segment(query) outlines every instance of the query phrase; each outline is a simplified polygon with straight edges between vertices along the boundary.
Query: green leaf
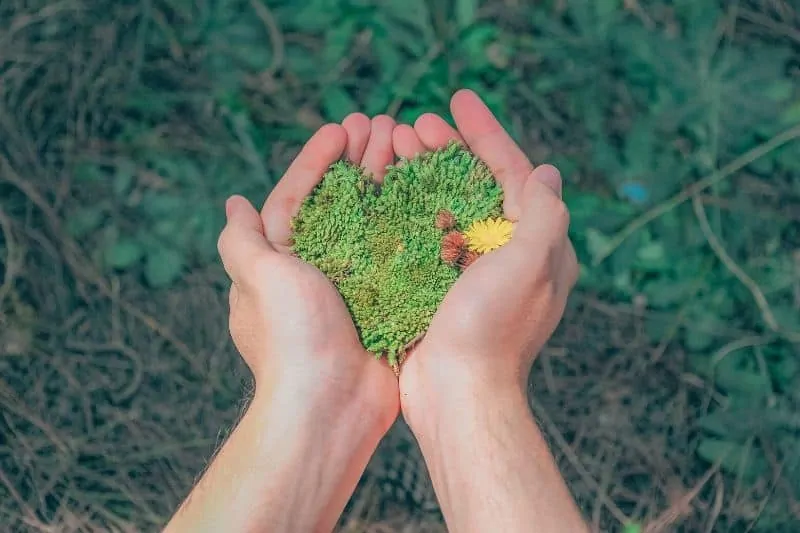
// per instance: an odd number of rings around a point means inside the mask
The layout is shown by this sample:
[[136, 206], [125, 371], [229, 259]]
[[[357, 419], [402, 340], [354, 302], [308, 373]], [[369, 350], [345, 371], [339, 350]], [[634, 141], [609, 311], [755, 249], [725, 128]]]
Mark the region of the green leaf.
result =
[[781, 302], [772, 306], [773, 315], [780, 326], [782, 330], [795, 333], [800, 333], [800, 314], [796, 308], [790, 303], [785, 303]]
[[73, 173], [74, 176], [77, 181], [86, 182], [101, 182], [105, 180], [106, 176], [105, 172], [95, 164], [90, 162], [83, 162], [75, 166]]
[[660, 309], [665, 309], [680, 303], [687, 298], [692, 287], [692, 283], [665, 278], [659, 278], [645, 283], [642, 290], [647, 297], [648, 305], [653, 308]]
[[714, 341], [714, 336], [699, 329], [695, 328], [691, 328], [686, 330], [684, 335], [683, 342], [686, 348], [694, 352], [698, 352], [707, 349]]
[[624, 173], [627, 178], [634, 179], [640, 178], [648, 173], [653, 167], [653, 161], [656, 150], [656, 145], [658, 141], [656, 137], [655, 126], [650, 120], [643, 119], [636, 121], [631, 129], [626, 135], [624, 153], [627, 166]]
[[792, 94], [794, 89], [794, 85], [790, 80], [784, 79], [777, 80], [770, 84], [764, 92], [764, 96], [768, 99], [774, 102], [782, 102], [788, 99]]
[[100, 226], [104, 219], [105, 214], [103, 205], [92, 205], [77, 210], [67, 218], [67, 230], [72, 237], [80, 238], [85, 236]]
[[331, 87], [325, 90], [322, 103], [326, 118], [332, 121], [339, 122], [347, 115], [358, 110], [358, 106], [350, 95], [345, 90], [340, 87]]
[[650, 242], [640, 247], [637, 252], [637, 258], [642, 265], [653, 268], [662, 268], [665, 264], [665, 253], [664, 246], [659, 242]]
[[721, 462], [721, 469], [733, 474], [742, 475], [744, 479], [751, 481], [765, 470], [766, 463], [763, 457], [757, 455], [752, 446], [748, 446], [722, 439], [709, 437], [701, 439], [699, 443], [696, 452], [700, 458], [710, 463]]
[[336, 22], [341, 13], [338, 1], [326, 0], [315, 0], [317, 1], [303, 2], [301, 10], [295, 11], [296, 7], [294, 3], [284, 7], [288, 10], [292, 6], [291, 18], [287, 13], [285, 20], [290, 20], [296, 23], [298, 27], [310, 32], [320, 31], [330, 27]]
[[[374, 42], [374, 50], [379, 62], [381, 71], [380, 78], [381, 84], [388, 84], [398, 81], [404, 61], [397, 47], [393, 46], [389, 41], [381, 39]], [[386, 94], [387, 100], [392, 94]]]
[[621, 0], [594, 0], [595, 12], [597, 16], [597, 22], [603, 32], [613, 21], [613, 17], [621, 9]]
[[[735, 392], [745, 394], [756, 397], [764, 397], [772, 392], [771, 382], [769, 376], [756, 369], [747, 369], [737, 368], [734, 363], [735, 359], [734, 354], [729, 354], [721, 363], [717, 365], [714, 375], [716, 384], [723, 389], [729, 392]], [[730, 363], [726, 362], [730, 358]]]
[[[497, 36], [497, 28], [493, 25], [488, 23], [473, 26], [461, 37], [460, 47], [464, 50], [465, 56], [465, 60], [469, 61], [471, 71], [481, 70], [489, 66], [487, 54], [487, 48]], [[487, 91], [482, 93], [484, 97], [494, 94]]]
[[130, 191], [136, 171], [135, 167], [130, 162], [124, 162], [117, 167], [112, 184], [113, 192], [117, 198], [122, 198]]
[[794, 431], [800, 428], [800, 416], [787, 407], [779, 406], [769, 408], [762, 402], [753, 402], [751, 398], [749, 402], [738, 405], [734, 403], [732, 407], [726, 410], [718, 409], [696, 421], [698, 427], [714, 435], [724, 437], [729, 440], [736, 439], [743, 441], [752, 436], [777, 436], [781, 430]]
[[764, 176], [769, 176], [773, 172], [776, 158], [769, 154], [758, 158], [751, 163], [748, 167], [754, 172], [760, 174]]
[[714, 307], [706, 308], [709, 302], [701, 301], [696, 301], [688, 311], [685, 323], [684, 345], [689, 351], [700, 352], [708, 349], [719, 335], [718, 331], [726, 324], [715, 312]]
[[427, 44], [431, 42], [434, 36], [430, 20], [430, 4], [424, 0], [385, 0], [381, 2], [381, 8], [385, 10], [387, 15], [385, 21], [387, 25], [387, 29], [393, 42], [401, 42], [392, 38], [391, 31], [396, 27], [403, 25], [407, 25], [418, 33], [422, 42], [419, 44]]
[[604, 172], [610, 176], [619, 171], [623, 166], [620, 162], [617, 151], [607, 142], [603, 140], [597, 140], [594, 144], [591, 156], [591, 162], [596, 169]]
[[286, 68], [304, 80], [316, 80], [319, 74], [319, 62], [311, 51], [304, 47], [296, 44], [288, 44], [285, 50], [286, 62]]
[[158, 248], [148, 253], [145, 264], [144, 274], [147, 282], [152, 288], [161, 288], [169, 285], [178, 279], [183, 269], [185, 264], [183, 255], [177, 251], [166, 247]]
[[774, 152], [777, 162], [786, 170], [794, 172], [800, 172], [800, 157], [798, 157], [796, 148], [794, 146], [786, 145], [775, 150]]
[[[385, 86], [377, 86], [368, 96], [364, 104], [364, 111], [368, 116], [372, 116], [383, 113], [386, 111], [390, 103], [391, 93]], [[413, 120], [411, 121], [405, 121], [406, 123], [413, 124]]]
[[456, 14], [456, 23], [459, 28], [467, 28], [475, 21], [478, 7], [478, 0], [456, 0], [455, 8]]
[[781, 117], [781, 122], [786, 125], [792, 125], [800, 123], [800, 101], [798, 101], [788, 107], [783, 113]]
[[160, 219], [151, 226], [150, 230], [152, 234], [165, 240], [173, 240], [181, 230], [181, 222], [176, 218], [165, 218]]
[[793, 352], [785, 349], [777, 360], [770, 362], [769, 367], [770, 373], [779, 386], [788, 387], [796, 378], [800, 377], [800, 362]]
[[627, 523], [624, 527], [622, 531], [622, 533], [641, 533], [642, 531], [642, 525], [638, 523], [634, 522], [630, 522], [632, 523]]
[[697, 427], [714, 436], [725, 438], [731, 436], [730, 432], [732, 427], [731, 421], [727, 413], [720, 411], [715, 412], [700, 418], [696, 423]]
[[649, 313], [645, 315], [644, 322], [644, 331], [650, 341], [657, 344], [663, 341], [671, 332], [673, 325], [670, 320]]
[[588, 228], [585, 235], [587, 246], [587, 250], [592, 258], [593, 259], [598, 256], [604, 254], [608, 248], [610, 243], [610, 238], [605, 235], [601, 232], [593, 228]]
[[322, 55], [318, 64], [334, 66], [345, 56], [350, 49], [353, 38], [357, 29], [355, 20], [351, 19], [347, 19], [339, 24], [333, 26], [326, 34], [325, 46]]
[[115, 242], [106, 248], [104, 256], [106, 265], [115, 269], [126, 269], [139, 261], [143, 254], [143, 250], [140, 244], [132, 239], [124, 238]]
[[711, 309], [714, 309], [717, 316], [724, 318], [733, 316], [736, 312], [736, 305], [734, 300], [728, 287], [721, 287], [714, 290], [714, 291], [711, 295], [709, 304]]
[[151, 217], [157, 219], [163, 217], [168, 217], [173, 218], [183, 211], [187, 201], [184, 197], [161, 193], [150, 193], [144, 195], [142, 201], [142, 207], [145, 213]]

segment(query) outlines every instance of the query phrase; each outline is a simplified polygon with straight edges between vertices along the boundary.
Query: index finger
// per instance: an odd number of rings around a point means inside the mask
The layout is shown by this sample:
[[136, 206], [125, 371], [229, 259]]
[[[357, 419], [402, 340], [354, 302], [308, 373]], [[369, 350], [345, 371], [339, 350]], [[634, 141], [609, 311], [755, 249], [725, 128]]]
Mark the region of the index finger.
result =
[[347, 144], [347, 134], [345, 129], [337, 124], [327, 124], [319, 129], [309, 140], [265, 201], [261, 214], [267, 239], [278, 251], [286, 253], [290, 250], [292, 231], [290, 225], [291, 220], [297, 213], [303, 201], [319, 182], [330, 166], [341, 157]]
[[512, 220], [517, 220], [521, 214], [521, 197], [526, 178], [533, 171], [533, 166], [527, 157], [509, 135], [481, 99], [472, 90], [462, 89], [455, 93], [451, 100], [451, 111], [459, 131], [472, 152], [485, 162], [503, 188], [505, 198], [504, 209], [507, 217]]

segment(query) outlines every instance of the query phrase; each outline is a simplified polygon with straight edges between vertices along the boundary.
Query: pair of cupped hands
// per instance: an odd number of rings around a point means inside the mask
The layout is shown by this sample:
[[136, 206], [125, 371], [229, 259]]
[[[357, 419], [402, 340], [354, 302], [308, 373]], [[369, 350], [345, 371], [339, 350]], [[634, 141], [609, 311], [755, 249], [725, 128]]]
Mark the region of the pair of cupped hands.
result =
[[[312, 136], [267, 199], [260, 213], [242, 196], [232, 196], [226, 203], [227, 222], [217, 245], [225, 268], [232, 281], [230, 293], [230, 331], [235, 344], [255, 377], [255, 395], [283, 396], [285, 405], [327, 412], [347, 410], [385, 432], [401, 411], [413, 429], [416, 420], [433, 416], [450, 394], [490, 399], [509, 393], [523, 395], [532, 362], [561, 319], [568, 295], [579, 273], [575, 253], [567, 235], [569, 216], [561, 197], [561, 177], [554, 166], [532, 164], [476, 94], [464, 89], [452, 96], [451, 109], [457, 129], [435, 114], [423, 114], [413, 126], [400, 124], [384, 114], [371, 119], [360, 113], [351, 114], [340, 124], [326, 124]], [[385, 361], [378, 360], [363, 348], [350, 315], [337, 290], [318, 269], [291, 255], [291, 220], [331, 164], [343, 158], [361, 166], [379, 182], [396, 160], [439, 148], [456, 139], [488, 164], [504, 192], [504, 216], [517, 223], [510, 243], [481, 257], [463, 273], [444, 298], [424, 337], [407, 356], [398, 379]]]

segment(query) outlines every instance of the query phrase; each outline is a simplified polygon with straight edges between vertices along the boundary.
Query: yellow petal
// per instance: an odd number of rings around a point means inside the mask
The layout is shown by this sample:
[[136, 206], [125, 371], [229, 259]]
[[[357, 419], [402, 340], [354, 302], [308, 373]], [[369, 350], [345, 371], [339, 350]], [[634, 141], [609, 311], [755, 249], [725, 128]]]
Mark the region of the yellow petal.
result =
[[513, 233], [514, 225], [511, 221], [501, 218], [490, 218], [488, 219], [475, 221], [465, 233], [468, 248], [473, 251], [483, 254], [498, 248], [510, 241]]

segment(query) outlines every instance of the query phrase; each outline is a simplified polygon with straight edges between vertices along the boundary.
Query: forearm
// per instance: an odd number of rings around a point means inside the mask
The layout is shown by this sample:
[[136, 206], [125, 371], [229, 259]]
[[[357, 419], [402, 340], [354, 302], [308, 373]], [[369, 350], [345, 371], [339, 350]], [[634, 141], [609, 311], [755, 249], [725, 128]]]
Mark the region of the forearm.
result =
[[432, 393], [429, 399], [432, 405], [425, 415], [416, 417], [412, 427], [418, 439], [446, 520], [451, 531], [457, 532], [476, 531], [536, 531], [540, 533], [570, 532], [574, 533], [588, 530], [532, 416], [523, 391], [509, 390], [501, 392], [466, 387], [462, 390], [451, 390]]
[[374, 416], [369, 406], [351, 405], [344, 409], [331, 409], [329, 405], [320, 404], [313, 409], [299, 409], [303, 398], [275, 394], [266, 399], [257, 395], [250, 407], [205, 474], [166, 529], [168, 533], [187, 531], [197, 532], [316, 531], [331, 531], [382, 435], [382, 429], [370, 420]]

